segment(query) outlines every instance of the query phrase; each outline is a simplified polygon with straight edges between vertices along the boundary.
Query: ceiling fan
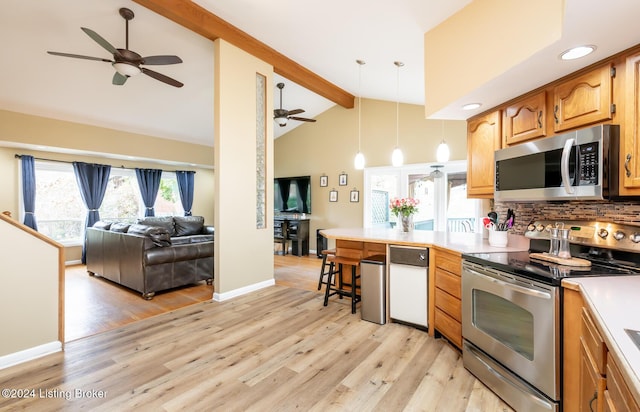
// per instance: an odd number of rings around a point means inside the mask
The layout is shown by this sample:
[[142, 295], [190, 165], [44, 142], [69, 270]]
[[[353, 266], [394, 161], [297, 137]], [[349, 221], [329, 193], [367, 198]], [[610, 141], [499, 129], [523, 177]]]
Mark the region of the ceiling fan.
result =
[[280, 109], [274, 109], [274, 120], [282, 127], [286, 126], [289, 119], [294, 120], [308, 122], [316, 122], [316, 120], [314, 119], [305, 118], [293, 116], [304, 112], [304, 110], [302, 109], [288, 110], [282, 109], [282, 90], [285, 86], [284, 83], [279, 83], [276, 85], [280, 91]]
[[80, 28], [97, 43], [112, 54], [113, 58], [112, 60], [96, 57], [50, 51], [46, 52], [53, 55], [106, 62], [111, 63], [115, 70], [112, 82], [115, 85], [123, 85], [129, 77], [142, 73], [167, 84], [176, 87], [182, 87], [183, 83], [162, 74], [141, 66], [142, 65], [165, 65], [182, 63], [182, 61], [178, 56], [170, 55], [161, 55], [144, 57], [133, 51], [129, 50], [129, 21], [134, 18], [134, 14], [130, 9], [124, 8], [119, 8], [119, 14], [125, 19], [126, 25], [125, 31], [126, 41], [124, 49], [117, 49], [97, 33], [90, 29], [84, 27]]

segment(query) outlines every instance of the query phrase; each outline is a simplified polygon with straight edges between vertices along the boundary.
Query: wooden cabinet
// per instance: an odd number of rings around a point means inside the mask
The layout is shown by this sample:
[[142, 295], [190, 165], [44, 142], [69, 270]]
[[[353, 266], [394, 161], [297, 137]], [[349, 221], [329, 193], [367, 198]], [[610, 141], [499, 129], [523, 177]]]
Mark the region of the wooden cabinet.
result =
[[435, 272], [434, 279], [435, 283], [434, 294], [434, 329], [459, 348], [462, 348], [461, 309], [461, 254], [441, 249], [435, 249]]
[[604, 411], [631, 411], [640, 412], [639, 406], [628, 387], [616, 361], [609, 351], [598, 326], [589, 310], [585, 307], [585, 303], [580, 292], [572, 288], [564, 287], [563, 342], [563, 412]]
[[503, 133], [503, 146], [507, 146], [520, 143], [528, 140], [545, 137], [546, 135], [546, 92], [544, 90], [535, 94], [522, 99], [507, 106], [503, 111], [503, 119], [502, 123]]
[[492, 198], [494, 193], [494, 177], [495, 173], [494, 152], [501, 148], [501, 120], [500, 111], [496, 111], [480, 117], [469, 120], [467, 126], [467, 141], [468, 159], [467, 182], [467, 194], [469, 198]]
[[611, 411], [623, 412], [621, 411], [636, 412], [640, 411], [640, 409], [624, 380], [624, 379], [616, 362], [612, 357], [608, 357], [606, 363], [606, 382], [605, 401], [607, 405], [605, 408]]
[[625, 95], [625, 122], [621, 137], [621, 141], [620, 145], [621, 157], [620, 161], [624, 166], [621, 176], [624, 188], [640, 188], [640, 89], [640, 53], [627, 58], [626, 62]]
[[576, 128], [612, 119], [615, 109], [613, 105], [613, 78], [616, 72], [611, 63], [578, 76], [565, 81], [555, 86], [553, 90], [554, 106], [554, 131], [558, 132]]
[[607, 350], [603, 340], [586, 308], [583, 308], [582, 319], [582, 335], [580, 339], [580, 371], [579, 390], [580, 396], [579, 403], [581, 411], [602, 411], [604, 403], [605, 379], [605, 367]]

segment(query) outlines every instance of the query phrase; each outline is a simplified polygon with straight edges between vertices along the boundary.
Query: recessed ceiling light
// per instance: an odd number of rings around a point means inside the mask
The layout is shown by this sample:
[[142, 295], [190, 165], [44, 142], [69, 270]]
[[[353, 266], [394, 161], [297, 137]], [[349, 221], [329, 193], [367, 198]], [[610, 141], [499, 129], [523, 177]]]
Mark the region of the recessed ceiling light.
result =
[[580, 58], [586, 56], [596, 50], [596, 46], [590, 45], [583, 45], [585, 46], [580, 46], [569, 49], [563, 52], [559, 56], [561, 60], [572, 60]]
[[481, 103], [468, 103], [470, 104], [466, 104], [463, 106], [462, 107], [463, 110], [473, 110], [479, 108], [481, 105]]

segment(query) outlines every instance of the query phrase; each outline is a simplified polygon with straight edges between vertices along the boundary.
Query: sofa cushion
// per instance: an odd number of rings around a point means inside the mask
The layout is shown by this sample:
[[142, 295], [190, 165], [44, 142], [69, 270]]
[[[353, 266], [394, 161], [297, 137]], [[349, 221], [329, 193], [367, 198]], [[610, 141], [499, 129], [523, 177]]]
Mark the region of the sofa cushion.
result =
[[162, 227], [166, 229], [170, 235], [170, 236], [174, 236], [175, 234], [174, 220], [172, 216], [165, 216], [161, 217], [149, 217], [139, 218], [136, 223], [149, 226]]
[[103, 230], [110, 230], [111, 224], [112, 223], [102, 221], [98, 221], [91, 227]]
[[202, 229], [204, 225], [204, 217], [200, 216], [174, 216], [175, 228], [175, 236], [186, 236], [200, 234], [202, 233]]
[[163, 247], [167, 247], [172, 245], [171, 238], [169, 233], [167, 229], [163, 227], [142, 225], [143, 224], [134, 224], [129, 227], [128, 232], [129, 234], [133, 234], [145, 236], [151, 238], [155, 246]]
[[190, 237], [184, 237], [186, 236], [178, 237], [180, 236], [175, 236], [171, 238], [171, 241], [173, 245], [180, 245], [189, 244], [192, 242], [191, 241]]
[[112, 223], [110, 229], [110, 231], [114, 232], [118, 232], [125, 233], [127, 232], [130, 226], [130, 224], [117, 222], [118, 223]]
[[188, 237], [191, 243], [213, 242], [213, 235], [193, 235]]

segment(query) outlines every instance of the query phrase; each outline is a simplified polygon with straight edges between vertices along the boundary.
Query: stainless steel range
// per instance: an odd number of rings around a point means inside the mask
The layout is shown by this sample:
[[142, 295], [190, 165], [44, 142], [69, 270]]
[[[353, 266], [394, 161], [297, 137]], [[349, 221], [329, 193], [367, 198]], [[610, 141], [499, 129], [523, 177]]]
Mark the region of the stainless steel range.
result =
[[514, 408], [519, 411], [561, 411], [562, 387], [561, 367], [562, 363], [562, 289], [560, 285], [563, 278], [594, 276], [611, 276], [640, 274], [640, 226], [588, 221], [564, 221], [564, 228], [568, 228], [571, 260], [560, 260], [548, 254], [550, 247], [550, 232], [557, 222], [541, 221], [530, 224], [525, 234], [530, 240], [530, 250], [526, 252], [513, 252], [463, 255], [462, 286], [462, 310], [463, 358], [464, 366]]

